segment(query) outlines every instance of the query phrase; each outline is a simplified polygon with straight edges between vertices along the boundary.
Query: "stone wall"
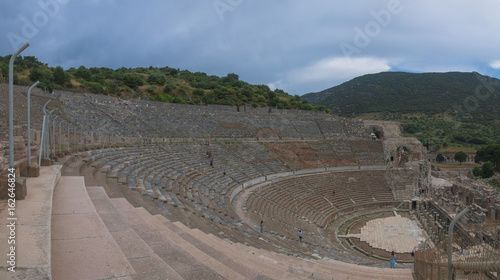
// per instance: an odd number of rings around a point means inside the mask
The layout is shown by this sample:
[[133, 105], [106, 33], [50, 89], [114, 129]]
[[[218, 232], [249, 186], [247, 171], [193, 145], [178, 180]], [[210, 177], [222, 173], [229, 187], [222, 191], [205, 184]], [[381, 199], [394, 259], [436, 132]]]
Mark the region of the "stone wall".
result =
[[[343, 118], [315, 111], [279, 110], [272, 108], [255, 108], [247, 106], [224, 106], [220, 105], [198, 106], [157, 102], [133, 99], [127, 100], [109, 96], [61, 91], [47, 93], [35, 88], [32, 92], [31, 111], [32, 129], [40, 131], [42, 124], [42, 107], [49, 99], [48, 111], [54, 110], [52, 117], [58, 116], [60, 120], [64, 120], [62, 142], [67, 143], [67, 125], [71, 124], [70, 138], [72, 143], [74, 138], [73, 128], [78, 127], [77, 132], [84, 130], [95, 135], [125, 139], [129, 142], [152, 143], [195, 141], [255, 141], [275, 143], [282, 153], [287, 153], [287, 141], [298, 150], [294, 152], [298, 157], [296, 169], [338, 166], [367, 165], [386, 165], [390, 168], [406, 168], [405, 163], [420, 160], [425, 150], [415, 138], [402, 138], [399, 124], [389, 122], [367, 121]], [[16, 160], [26, 157], [26, 95], [28, 87], [15, 86], [15, 123], [18, 131], [16, 141]], [[6, 120], [6, 104], [1, 103], [0, 141], [5, 141]], [[0, 166], [4, 171], [7, 157], [5, 150], [8, 146], [1, 142], [2, 148], [0, 152]], [[0, 88], [2, 97], [7, 97], [7, 85], [3, 84]], [[31, 155], [38, 155], [38, 150], [33, 150]], [[419, 177], [425, 176], [421, 174], [412, 174]], [[87, 136], [87, 143], [91, 142]], [[34, 148], [39, 148], [35, 143]]]

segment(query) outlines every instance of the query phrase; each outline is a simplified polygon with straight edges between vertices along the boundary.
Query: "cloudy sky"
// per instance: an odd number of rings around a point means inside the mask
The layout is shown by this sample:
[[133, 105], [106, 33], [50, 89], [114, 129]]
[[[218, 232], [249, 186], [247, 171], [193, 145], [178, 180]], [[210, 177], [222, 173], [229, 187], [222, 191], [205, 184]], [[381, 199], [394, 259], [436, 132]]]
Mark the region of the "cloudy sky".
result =
[[21, 55], [34, 55], [50, 66], [62, 65], [65, 69], [78, 66], [111, 68], [149, 66], [166, 66], [221, 76], [231, 73], [239, 74], [241, 80], [256, 84], [264, 84], [300, 95], [325, 89], [364, 74], [389, 71], [430, 72], [463, 71], [476, 71], [482, 74], [500, 78], [500, 0], [361, 0], [348, 1], [330, 0], [144, 0], [1, 0], [0, 6], [0, 56], [11, 54], [27, 40], [31, 45]]

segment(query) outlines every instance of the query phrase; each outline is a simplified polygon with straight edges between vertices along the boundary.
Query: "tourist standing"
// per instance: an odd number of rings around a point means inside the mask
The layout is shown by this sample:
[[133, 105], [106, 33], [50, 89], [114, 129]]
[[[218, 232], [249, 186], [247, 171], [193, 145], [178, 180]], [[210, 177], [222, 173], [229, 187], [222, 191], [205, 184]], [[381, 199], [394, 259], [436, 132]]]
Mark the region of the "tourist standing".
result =
[[394, 251], [392, 251], [390, 258], [390, 268], [395, 268], [396, 266], [396, 261]]
[[263, 222], [261, 219], [260, 226], [260, 233], [263, 233]]
[[299, 229], [298, 233], [299, 239], [300, 244], [302, 240], [303, 235], [302, 232], [302, 231], [303, 230]]

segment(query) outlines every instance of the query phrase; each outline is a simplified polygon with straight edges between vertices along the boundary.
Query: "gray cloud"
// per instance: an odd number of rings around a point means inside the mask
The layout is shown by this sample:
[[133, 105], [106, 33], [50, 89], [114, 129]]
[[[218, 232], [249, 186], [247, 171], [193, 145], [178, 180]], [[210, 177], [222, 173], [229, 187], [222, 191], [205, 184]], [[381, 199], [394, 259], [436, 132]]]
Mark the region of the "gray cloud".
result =
[[[417, 72], [432, 71], [475, 71], [500, 78], [499, 55], [500, 0], [485, 0], [474, 2], [465, 0], [417, 1], [406, 0], [316, 1], [285, 0], [271, 1], [224, 0], [197, 1], [193, 0], [175, 1], [171, 0], [123, 1], [30, 0], [26, 1], [3, 1], [0, 5], [0, 55], [14, 53], [15, 46], [9, 41], [13, 38], [28, 40], [31, 46], [22, 54], [36, 56], [51, 66], [76, 67], [81, 65], [110, 67], [167, 66], [222, 76], [232, 72], [239, 74], [241, 79], [253, 83], [282, 88], [293, 95], [322, 90], [363, 74], [388, 70], [397, 70]], [[345, 51], [345, 45], [351, 46], [351, 53]]]

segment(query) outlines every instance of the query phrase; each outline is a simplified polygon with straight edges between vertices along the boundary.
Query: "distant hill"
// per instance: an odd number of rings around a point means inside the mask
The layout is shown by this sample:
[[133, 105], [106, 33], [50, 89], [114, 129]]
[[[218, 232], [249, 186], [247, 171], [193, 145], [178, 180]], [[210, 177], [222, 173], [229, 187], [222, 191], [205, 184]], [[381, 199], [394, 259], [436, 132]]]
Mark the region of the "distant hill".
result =
[[[296, 95], [292, 96], [280, 89], [271, 90], [267, 85], [253, 85], [240, 80], [237, 74], [229, 73], [224, 78], [200, 72], [194, 72], [167, 67], [145, 67], [112, 69], [103, 67], [88, 67], [82, 66], [65, 70], [60, 66], [50, 67], [33, 56], [20, 56], [15, 59], [14, 70], [14, 84], [28, 86], [40, 80], [38, 87], [51, 91], [55, 89], [78, 92], [101, 94], [119, 97], [123, 99], [130, 98], [139, 98], [147, 100], [198, 105], [212, 104], [231, 105], [235, 106], [248, 105], [255, 107], [271, 106], [280, 109], [317, 110], [330, 112], [325, 106], [318, 106], [310, 104]], [[8, 83], [8, 66], [10, 55], [4, 57], [0, 56], [0, 83]]]
[[[324, 105], [331, 109], [334, 113], [347, 116], [378, 112], [436, 114], [450, 111], [460, 111], [457, 106], [462, 106], [464, 114], [489, 116], [498, 118], [500, 114], [500, 80], [475, 73], [450, 72], [446, 73], [425, 73], [419, 74], [400, 72], [385, 72], [381, 73], [365, 75], [353, 79], [340, 85], [315, 93], [309, 93], [301, 97], [311, 103]], [[485, 85], [494, 88], [495, 92], [487, 98], [482, 98], [487, 92]], [[482, 87], [483, 94], [473, 100], [477, 87]], [[475, 99], [479, 102], [476, 109]]]
[[500, 143], [500, 80], [474, 72], [470, 73], [457, 72], [439, 73], [426, 73], [384, 72], [361, 76], [339, 85], [319, 92], [306, 94], [301, 97], [310, 103], [327, 106], [335, 114], [352, 117], [368, 118], [401, 121], [406, 134], [420, 138], [423, 143], [428, 142], [438, 148], [455, 143], [461, 145], [480, 145], [488, 143]]

